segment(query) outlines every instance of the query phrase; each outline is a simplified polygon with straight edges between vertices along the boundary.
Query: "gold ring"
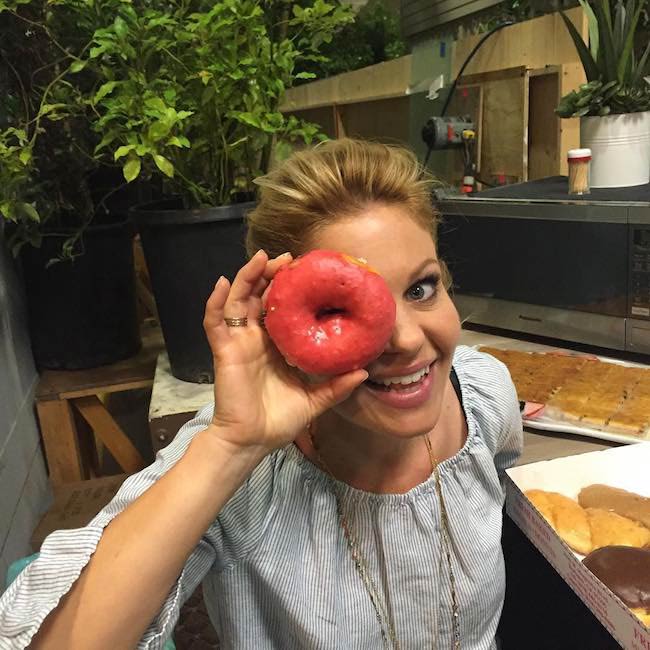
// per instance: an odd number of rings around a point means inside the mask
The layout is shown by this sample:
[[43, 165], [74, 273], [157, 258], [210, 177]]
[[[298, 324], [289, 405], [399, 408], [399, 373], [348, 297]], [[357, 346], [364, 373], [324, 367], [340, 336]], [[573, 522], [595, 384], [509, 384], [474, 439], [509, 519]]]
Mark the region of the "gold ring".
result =
[[233, 318], [229, 318], [225, 317], [224, 320], [228, 327], [244, 327], [248, 325], [248, 317]]

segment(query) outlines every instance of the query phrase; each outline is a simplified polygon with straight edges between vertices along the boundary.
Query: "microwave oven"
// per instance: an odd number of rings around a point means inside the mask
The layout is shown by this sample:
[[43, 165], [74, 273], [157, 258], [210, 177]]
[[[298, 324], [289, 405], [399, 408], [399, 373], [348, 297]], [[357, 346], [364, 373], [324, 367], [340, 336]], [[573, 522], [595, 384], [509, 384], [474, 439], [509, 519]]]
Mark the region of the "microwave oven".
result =
[[650, 355], [650, 185], [629, 188], [593, 189], [590, 195], [572, 197], [567, 194], [565, 176], [490, 189], [468, 197], [441, 196], [436, 202], [442, 219], [439, 228], [439, 252], [452, 274], [452, 296], [463, 321], [476, 324], [618, 350]]

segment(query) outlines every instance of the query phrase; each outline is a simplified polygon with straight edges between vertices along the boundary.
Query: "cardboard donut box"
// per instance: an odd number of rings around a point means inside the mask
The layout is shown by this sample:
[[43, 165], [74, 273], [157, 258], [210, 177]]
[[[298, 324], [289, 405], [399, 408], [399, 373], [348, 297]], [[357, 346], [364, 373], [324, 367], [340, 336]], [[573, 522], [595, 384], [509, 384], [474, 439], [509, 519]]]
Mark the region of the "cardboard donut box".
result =
[[609, 485], [650, 497], [650, 442], [631, 445], [515, 467], [508, 470], [506, 510], [511, 518], [625, 650], [650, 650], [650, 630], [632, 613], [628, 607], [583, 565], [581, 556], [570, 549], [524, 495], [525, 490], [536, 489], [559, 492], [575, 500], [582, 488], [596, 483]]

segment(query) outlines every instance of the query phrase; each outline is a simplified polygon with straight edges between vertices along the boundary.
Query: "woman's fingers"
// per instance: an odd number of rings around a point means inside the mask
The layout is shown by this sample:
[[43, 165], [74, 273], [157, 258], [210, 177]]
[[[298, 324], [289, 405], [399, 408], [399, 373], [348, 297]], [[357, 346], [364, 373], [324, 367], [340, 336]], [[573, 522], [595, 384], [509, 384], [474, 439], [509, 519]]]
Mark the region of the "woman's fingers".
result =
[[249, 313], [249, 301], [259, 280], [263, 275], [268, 261], [268, 257], [264, 251], [260, 250], [239, 270], [232, 284], [225, 306], [225, 316], [231, 318], [256, 317]]
[[356, 388], [362, 384], [368, 377], [367, 371], [361, 369], [355, 371], [334, 377], [323, 383], [309, 385], [307, 389], [314, 413], [312, 417], [317, 417], [325, 411], [347, 398], [352, 392]]
[[204, 328], [213, 352], [230, 340], [231, 334], [224, 318], [237, 318], [248, 317], [250, 326], [255, 326], [262, 313], [262, 295], [279, 268], [292, 260], [291, 254], [286, 253], [269, 261], [265, 251], [259, 251], [248, 263], [239, 270], [232, 284], [224, 277], [220, 278], [206, 304], [204, 320]]
[[205, 312], [203, 324], [210, 347], [214, 354], [222, 346], [226, 344], [230, 339], [230, 334], [229, 329], [224, 320], [225, 313], [225, 306], [230, 290], [230, 283], [227, 278], [221, 276], [215, 285], [214, 289], [207, 302]]
[[248, 315], [250, 320], [257, 320], [261, 317], [263, 308], [263, 296], [268, 288], [272, 279], [280, 268], [293, 260], [291, 253], [285, 253], [267, 262], [263, 275], [259, 279], [253, 291], [249, 304], [249, 310]]

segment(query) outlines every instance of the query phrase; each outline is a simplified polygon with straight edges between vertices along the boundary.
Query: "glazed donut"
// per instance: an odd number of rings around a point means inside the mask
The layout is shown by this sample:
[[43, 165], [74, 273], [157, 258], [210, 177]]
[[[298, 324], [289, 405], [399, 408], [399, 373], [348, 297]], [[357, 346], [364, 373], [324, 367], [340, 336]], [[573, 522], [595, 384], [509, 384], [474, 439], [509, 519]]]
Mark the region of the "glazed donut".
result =
[[389, 288], [381, 276], [363, 261], [338, 252], [319, 250], [313, 250], [281, 268], [274, 277], [267, 296], [265, 326], [269, 335], [288, 363], [310, 374], [321, 375], [336, 375], [365, 367], [381, 354], [393, 331], [396, 314], [396, 305]]

